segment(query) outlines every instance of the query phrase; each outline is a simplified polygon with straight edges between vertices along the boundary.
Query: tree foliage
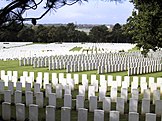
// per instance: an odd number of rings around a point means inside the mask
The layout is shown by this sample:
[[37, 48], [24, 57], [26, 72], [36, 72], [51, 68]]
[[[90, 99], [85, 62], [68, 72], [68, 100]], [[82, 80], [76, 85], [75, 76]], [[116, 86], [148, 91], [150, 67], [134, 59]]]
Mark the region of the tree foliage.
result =
[[137, 46], [143, 49], [142, 53], [146, 55], [149, 51], [151, 49], [155, 51], [156, 50], [162, 47], [162, 1], [160, 0], [132, 0], [131, 2], [134, 4], [135, 8], [133, 12], [132, 11], [132, 16], [131, 16], [128, 18], [126, 26], [123, 28], [125, 28], [125, 32], [130, 35], [135, 43], [137, 43]]

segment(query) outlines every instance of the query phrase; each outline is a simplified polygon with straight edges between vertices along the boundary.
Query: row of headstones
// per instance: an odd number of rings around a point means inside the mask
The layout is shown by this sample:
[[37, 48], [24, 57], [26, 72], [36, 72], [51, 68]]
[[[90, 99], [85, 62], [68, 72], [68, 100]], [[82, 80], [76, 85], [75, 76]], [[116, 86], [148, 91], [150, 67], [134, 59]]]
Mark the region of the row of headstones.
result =
[[[106, 87], [106, 91], [107, 90], [107, 86], [118, 88], [117, 87], [127, 88], [130, 86], [130, 82], [131, 84], [131, 89], [138, 89], [139, 85], [139, 78], [134, 76], [133, 78], [133, 82], [131, 83], [130, 78], [131, 77], [126, 76], [124, 77], [124, 81], [122, 81], [122, 77], [120, 76], [116, 76], [116, 81], [113, 81], [113, 77], [112, 75], [108, 75], [108, 77], [106, 81], [105, 75], [100, 75], [100, 80], [99, 82], [96, 78], [96, 75], [91, 75], [91, 85], [95, 86], [95, 89], [98, 93], [99, 85], [102, 86]], [[75, 85], [75, 84], [79, 84], [79, 76], [78, 74], [74, 74], [72, 79], [72, 75], [69, 73], [70, 74], [66, 74], [66, 78], [64, 78], [64, 74], [63, 73], [59, 73], [58, 76], [60, 78], [57, 78], [57, 74], [56, 73], [52, 73], [52, 79], [51, 86], [55, 88], [57, 84], [61, 84], [63, 87], [64, 89], [65, 85], [70, 85], [73, 90]], [[146, 89], [150, 88], [152, 92], [158, 88], [159, 86], [161, 91], [162, 80], [161, 78], [157, 78], [157, 83], [155, 83], [155, 79], [153, 77], [149, 77], [148, 83], [147, 85], [146, 77], [141, 77], [140, 80], [141, 94], [145, 88]], [[7, 75], [5, 75], [5, 71], [3, 70], [1, 70], [1, 79], [5, 82], [5, 86], [8, 86], [8, 82], [11, 81], [14, 83], [14, 87], [16, 87], [16, 85], [18, 77], [17, 78], [18, 73], [17, 71], [13, 71], [13, 75], [15, 76], [12, 76], [12, 71], [7, 71]], [[31, 87], [33, 87], [34, 79], [34, 72], [29, 72], [29, 77], [27, 71], [24, 71], [23, 74], [24, 75], [20, 77], [20, 82], [22, 83], [22, 87], [25, 87], [25, 84], [26, 82], [31, 83]], [[46, 84], [49, 84], [49, 73], [44, 73], [44, 83], [43, 80], [43, 74], [42, 72], [38, 72], [37, 74], [36, 83], [39, 83], [41, 88], [43, 86], [44, 90], [46, 88]], [[87, 77], [87, 74], [82, 74], [82, 85], [84, 85], [86, 90], [88, 89], [89, 81]]]
[[[28, 119], [31, 121], [39, 121], [39, 116], [38, 118], [39, 112], [39, 110], [38, 105], [32, 104], [30, 104], [29, 107], [29, 115]], [[24, 121], [26, 119], [25, 112], [25, 105], [20, 103], [17, 103], [16, 106], [16, 120]], [[11, 120], [11, 104], [7, 102], [3, 102], [2, 105], [2, 116], [3, 120]], [[46, 121], [54, 121], [58, 119], [56, 119], [55, 110], [56, 110], [55, 106], [54, 106], [48, 105], [50, 106], [46, 106], [46, 113], [45, 117]], [[67, 107], [61, 107], [61, 121], [71, 121], [71, 108]], [[79, 108], [78, 111], [77, 121], [88, 121], [88, 110], [84, 108]], [[95, 109], [94, 112], [94, 121], [104, 121], [104, 110]], [[120, 119], [120, 115], [119, 111], [110, 111], [109, 114], [109, 121], [119, 121]], [[133, 112], [129, 112], [128, 121], [139, 121], [139, 113]], [[146, 113], [145, 117], [145, 121], [156, 121], [156, 117], [157, 115], [153, 113]]]
[[[22, 94], [22, 86], [21, 82], [17, 82], [16, 86], [16, 90], [14, 93], [13, 82], [9, 82], [8, 86], [8, 90], [4, 90], [4, 82], [0, 81], [0, 93], [3, 94], [4, 94], [4, 99], [7, 103], [7, 99], [10, 103], [11, 101], [11, 94], [12, 96], [15, 92], [15, 96], [17, 96], [21, 98], [17, 100], [21, 100]], [[37, 101], [42, 100], [42, 103], [40, 104], [43, 104], [43, 92], [40, 91], [40, 84], [36, 83], [34, 85], [34, 93], [35, 97], [37, 95], [42, 99], [37, 99], [39, 100]], [[118, 95], [117, 90], [118, 92], [117, 88], [113, 88], [112, 86], [110, 93], [110, 97], [112, 101], [113, 102], [117, 102]], [[106, 92], [107, 92], [105, 87], [104, 86], [100, 86], [102, 87], [99, 87], [99, 101], [103, 101], [103, 100], [106, 96]], [[154, 104], [156, 100], [160, 100], [160, 91], [153, 87], [154, 89], [152, 93], [154, 95], [152, 96], [153, 104]], [[63, 92], [63, 88], [61, 84], [58, 84], [56, 87], [56, 97], [58, 98], [62, 98]], [[121, 90], [120, 97], [124, 99], [125, 102], [127, 102], [128, 98], [128, 89], [126, 88], [121, 88]], [[29, 95], [30, 99], [33, 98], [33, 93], [31, 90], [31, 85], [30, 83], [26, 83], [25, 94]], [[95, 86], [89, 86], [88, 89], [88, 98], [89, 100], [91, 96], [95, 96], [95, 91], [96, 93]], [[132, 89], [131, 92], [131, 98], [139, 100], [139, 90], [137, 89]], [[144, 89], [143, 96], [144, 100], [145, 99], [151, 100], [151, 91], [148, 89]], [[49, 97], [49, 94], [52, 93], [52, 89], [51, 84], [46, 84], [45, 95], [47, 97]], [[82, 95], [85, 99], [85, 86], [83, 85], [79, 85], [79, 95]], [[68, 85], [67, 84], [64, 88], [64, 95], [71, 95], [71, 87]], [[15, 98], [16, 101], [16, 97]], [[26, 99], [28, 99], [27, 97]], [[162, 88], [161, 89], [162, 91]]]
[[133, 75], [144, 74], [149, 73], [162, 71], [162, 64], [158, 64], [156, 65], [155, 65], [141, 66], [128, 68], [128, 75]]
[[[65, 56], [66, 59], [59, 59], [61, 58], [57, 59], [55, 58], [54, 62], [51, 58], [53, 57], [46, 57], [32, 58], [33, 59], [29, 58], [22, 58], [20, 61], [20, 65], [26, 65], [30, 64], [28, 65], [32, 64], [33, 61], [33, 67], [46, 67], [48, 64], [48, 60], [50, 64], [51, 63], [53, 62], [57, 63], [61, 61], [63, 62], [67, 62], [69, 63], [74, 61], [76, 61], [72, 59], [74, 58], [71, 58], [71, 54], [69, 57], [70, 57], [69, 59], [68, 57], [68, 56]], [[118, 58], [113, 58], [111, 57], [113, 56], [109, 56], [112, 58], [109, 58], [107, 56], [106, 60], [104, 56], [104, 59], [101, 58], [103, 57], [99, 57], [98, 60], [102, 60], [102, 61], [107, 60], [105, 61], [106, 63], [108, 59], [109, 60], [112, 62], [109, 64], [116, 64], [122, 61], [118, 61], [123, 59], [119, 56]], [[87, 57], [88, 58], [84, 58], [82, 59], [80, 58], [76, 60], [77, 63], [79, 59], [80, 60], [84, 60], [86, 59], [87, 61], [82, 62], [84, 63], [88, 61], [89, 60], [91, 60], [91, 59]], [[131, 59], [125, 58], [125, 61], [129, 60], [131, 63], [133, 62], [137, 62], [133, 59]], [[151, 59], [147, 59], [148, 60], [145, 59], [141, 59], [144, 60], [147, 62], [147, 61], [149, 60], [153, 60]], [[97, 58], [95, 57], [93, 60], [97, 61], [96, 60]], [[136, 57], [131, 57], [134, 58]], [[82, 57], [82, 55], [80, 56]], [[104, 55], [100, 55], [102, 56]], [[66, 63], [65, 64], [66, 66]]]

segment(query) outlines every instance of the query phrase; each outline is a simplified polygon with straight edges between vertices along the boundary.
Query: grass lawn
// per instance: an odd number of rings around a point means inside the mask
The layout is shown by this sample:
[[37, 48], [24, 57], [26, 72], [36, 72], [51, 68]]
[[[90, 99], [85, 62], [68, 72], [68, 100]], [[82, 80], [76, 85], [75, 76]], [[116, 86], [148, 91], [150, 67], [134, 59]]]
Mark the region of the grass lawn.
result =
[[[31, 66], [19, 66], [19, 62], [17, 60], [11, 61], [0, 61], [0, 70], [2, 70], [9, 71], [7, 70], [14, 71], [18, 71], [19, 78], [22, 74], [24, 70], [25, 71], [31, 72], [29, 71], [35, 72], [35, 79], [37, 75], [37, 72], [49, 72], [50, 76], [50, 81], [51, 79], [51, 73], [64, 73], [66, 76], [66, 71], [64, 70], [48, 70], [48, 68], [34, 68]], [[78, 95], [78, 85], [76, 85], [74, 90], [72, 92], [72, 104], [71, 117], [71, 121], [77, 121], [76, 101], [76, 95]], [[56, 113], [55, 115], [56, 117], [56, 121], [60, 121], [61, 119], [61, 107], [63, 107], [63, 99], [57, 99]], [[39, 108], [39, 121], [44, 121], [45, 119], [45, 106], [48, 105], [48, 98], [44, 98], [44, 108]], [[125, 103], [125, 109], [124, 114], [120, 114], [120, 121], [126, 121], [128, 120], [129, 104], [129, 99], [128, 102]], [[93, 70], [95, 71], [74, 72], [79, 74], [80, 85], [81, 83], [81, 74], [87, 74], [88, 76], [89, 81], [90, 79], [90, 75], [93, 74], [97, 75], [97, 79], [99, 80], [99, 74], [97, 74], [97, 70]], [[140, 117], [139, 121], [145, 121], [145, 115], [141, 115], [140, 113], [141, 111], [141, 107], [143, 95], [141, 94], [139, 94], [138, 108], [138, 112]], [[162, 72], [159, 72], [155, 73], [139, 75], [135, 75], [139, 77], [144, 76], [148, 78], [149, 77], [153, 77], [157, 78], [158, 77], [162, 77]], [[12, 103], [11, 105], [12, 109], [11, 111], [12, 119], [15, 119], [16, 115], [14, 101], [14, 96], [12, 96]], [[127, 73], [126, 71], [124, 72], [108, 73], [103, 75], [113, 75], [115, 81], [115, 77], [118, 75], [119, 75], [123, 77], [127, 75]], [[85, 100], [84, 107], [88, 109], [89, 107], [88, 94], [86, 91], [86, 96]], [[0, 103], [1, 101], [0, 108], [0, 118], [2, 115], [2, 105], [1, 105], [4, 100], [4, 98], [2, 94], [0, 94]], [[94, 114], [89, 112], [88, 113], [88, 121], [93, 121], [94, 119]], [[155, 105], [154, 105], [151, 100], [150, 112], [155, 113]], [[22, 103], [26, 104], [25, 103], [25, 89], [23, 89], [23, 92]], [[111, 110], [116, 110], [116, 103], [111, 103]], [[105, 111], [105, 121], [108, 121], [109, 119], [109, 113], [106, 113]], [[102, 109], [102, 102], [99, 102], [98, 100], [98, 109]], [[106, 96], [109, 97], [110, 95], [110, 87], [108, 87], [108, 92], [107, 90]], [[26, 107], [26, 118], [27, 118], [29, 114], [28, 107]], [[131, 97], [130, 88], [129, 86], [128, 93], [128, 99]], [[118, 88], [118, 98], [120, 95], [120, 88]], [[158, 116], [156, 121], [160, 121], [160, 116], [159, 118]], [[45, 94], [45, 90], [42, 89], [41, 91]], [[35, 96], [34, 98], [34, 104], [36, 103]], [[100, 95], [98, 94], [100, 93], [96, 93], [96, 96]], [[55, 92], [55, 89], [53, 89], [52, 92]], [[132, 80], [132, 78], [134, 76], [130, 76]], [[73, 72], [72, 75], [74, 74]]]
[[77, 47], [77, 46], [73, 48], [68, 51], [79, 51], [83, 48], [81, 47]]

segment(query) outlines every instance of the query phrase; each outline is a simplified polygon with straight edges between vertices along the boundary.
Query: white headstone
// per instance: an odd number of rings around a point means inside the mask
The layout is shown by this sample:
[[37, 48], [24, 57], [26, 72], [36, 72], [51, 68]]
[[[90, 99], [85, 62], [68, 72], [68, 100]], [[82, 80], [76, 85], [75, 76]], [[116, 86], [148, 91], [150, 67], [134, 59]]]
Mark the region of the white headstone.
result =
[[19, 121], [25, 121], [25, 104], [19, 103], [17, 103], [16, 106], [16, 120]]
[[2, 81], [0, 81], [0, 94], [4, 94], [4, 82]]
[[156, 115], [157, 115], [161, 116], [162, 114], [162, 100], [156, 100], [155, 103], [155, 111]]
[[124, 114], [124, 99], [120, 97], [117, 97], [116, 110], [120, 112], [122, 114]]
[[84, 108], [84, 96], [80, 95], [77, 95], [76, 100], [76, 109], [78, 110], [80, 108]]
[[4, 93], [4, 102], [12, 103], [11, 102], [11, 91], [9, 90], [5, 90]]
[[144, 99], [146, 98], [142, 99], [142, 105], [141, 110], [141, 114], [150, 113], [150, 100], [148, 99]]
[[89, 112], [94, 112], [95, 109], [97, 109], [97, 96], [92, 96], [90, 97], [89, 108]]
[[72, 75], [74, 76], [74, 82], [75, 84], [79, 84], [79, 75], [77, 74]]
[[83, 95], [85, 98], [85, 86], [83, 85], [79, 85], [79, 95]]
[[52, 93], [52, 89], [51, 84], [47, 84], [45, 85], [46, 89], [45, 87], [45, 94], [47, 98], [49, 94]]
[[120, 117], [119, 116], [119, 111], [110, 111], [110, 115], [109, 113], [110, 117], [109, 115], [109, 121], [119, 121]]
[[16, 90], [22, 91], [22, 83], [20, 82], [16, 82]]
[[13, 86], [13, 82], [9, 81], [8, 84], [8, 90], [12, 91], [11, 92], [11, 95], [13, 95], [14, 90]]
[[130, 98], [129, 107], [129, 112], [137, 112], [138, 100], [136, 99]]
[[107, 97], [103, 98], [103, 106], [102, 106], [104, 111], [107, 112], [109, 112], [111, 109], [111, 98], [110, 97]]
[[150, 90], [148, 89], [144, 89], [143, 98], [146, 99], [150, 100]]
[[62, 98], [62, 86], [63, 85], [59, 84], [57, 85], [56, 86], [56, 97], [58, 98]]
[[100, 110], [96, 109], [95, 111], [94, 109], [94, 121], [104, 121], [104, 110]]
[[71, 121], [71, 108], [67, 107], [62, 107], [61, 110], [61, 121]]
[[26, 84], [25, 88], [25, 92], [30, 91], [31, 91], [31, 83], [26, 82], [25, 86]]
[[55, 121], [55, 106], [49, 105], [50, 106], [46, 106], [46, 121]]
[[90, 96], [95, 96], [95, 87], [93, 86], [89, 86], [88, 91], [88, 99], [90, 99]]
[[29, 106], [29, 120], [32, 121], [38, 121], [38, 106], [39, 105], [31, 104]]
[[40, 92], [40, 84], [39, 83], [35, 83], [34, 86], [34, 95], [39, 92]]
[[79, 108], [78, 111], [78, 121], [87, 121], [87, 115], [88, 109], [83, 108]]
[[22, 103], [22, 91], [17, 90], [16, 92], [15, 90], [15, 104], [20, 103]]
[[11, 104], [8, 102], [3, 102], [2, 105], [2, 119], [8, 121], [10, 121], [11, 117]]
[[29, 91], [28, 92], [27, 91], [25, 95], [26, 99], [26, 106], [30, 106], [28, 105], [33, 104], [33, 92]]
[[50, 93], [48, 99], [49, 101], [49, 105], [54, 106], [56, 106], [56, 94], [54, 93]]
[[156, 114], [150, 113], [146, 113], [145, 120], [146, 121], [156, 121]]
[[129, 112], [129, 121], [139, 121], [139, 113], [131, 112]]
[[44, 102], [43, 92], [37, 92], [36, 95], [36, 105], [38, 105], [38, 107], [43, 108], [43, 100]]
[[65, 94], [64, 97], [64, 107], [68, 107], [71, 108], [72, 106], [72, 96], [68, 94]]
[[153, 93], [153, 104], [155, 104], [156, 100], [160, 100], [160, 91], [158, 90], [154, 90]]
[[111, 92], [110, 97], [111, 95], [111, 100], [112, 102], [116, 102], [117, 98], [117, 88], [111, 87]]

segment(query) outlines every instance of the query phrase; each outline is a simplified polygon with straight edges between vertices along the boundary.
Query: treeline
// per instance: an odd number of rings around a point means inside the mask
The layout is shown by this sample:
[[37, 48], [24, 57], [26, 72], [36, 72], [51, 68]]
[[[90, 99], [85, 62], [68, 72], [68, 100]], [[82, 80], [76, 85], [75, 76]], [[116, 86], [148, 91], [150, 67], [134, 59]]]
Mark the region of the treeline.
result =
[[[72, 23], [70, 23], [65, 26], [46, 26], [42, 25], [34, 26], [23, 26], [23, 28], [19, 29], [15, 29], [15, 26], [11, 26], [10, 29], [6, 29], [0, 30], [0, 41], [7, 42], [32, 42], [47, 43], [60, 42], [58, 43], [67, 42], [88, 42], [101, 43], [105, 42], [116, 43], [131, 43], [133, 42], [130, 36], [123, 34], [124, 32], [123, 26], [117, 23], [114, 26], [111, 31], [104, 25], [95, 26], [90, 30], [89, 34], [85, 33], [84, 31], [80, 31], [76, 29], [76, 26]], [[20, 28], [18, 24], [16, 27], [16, 28]]]

